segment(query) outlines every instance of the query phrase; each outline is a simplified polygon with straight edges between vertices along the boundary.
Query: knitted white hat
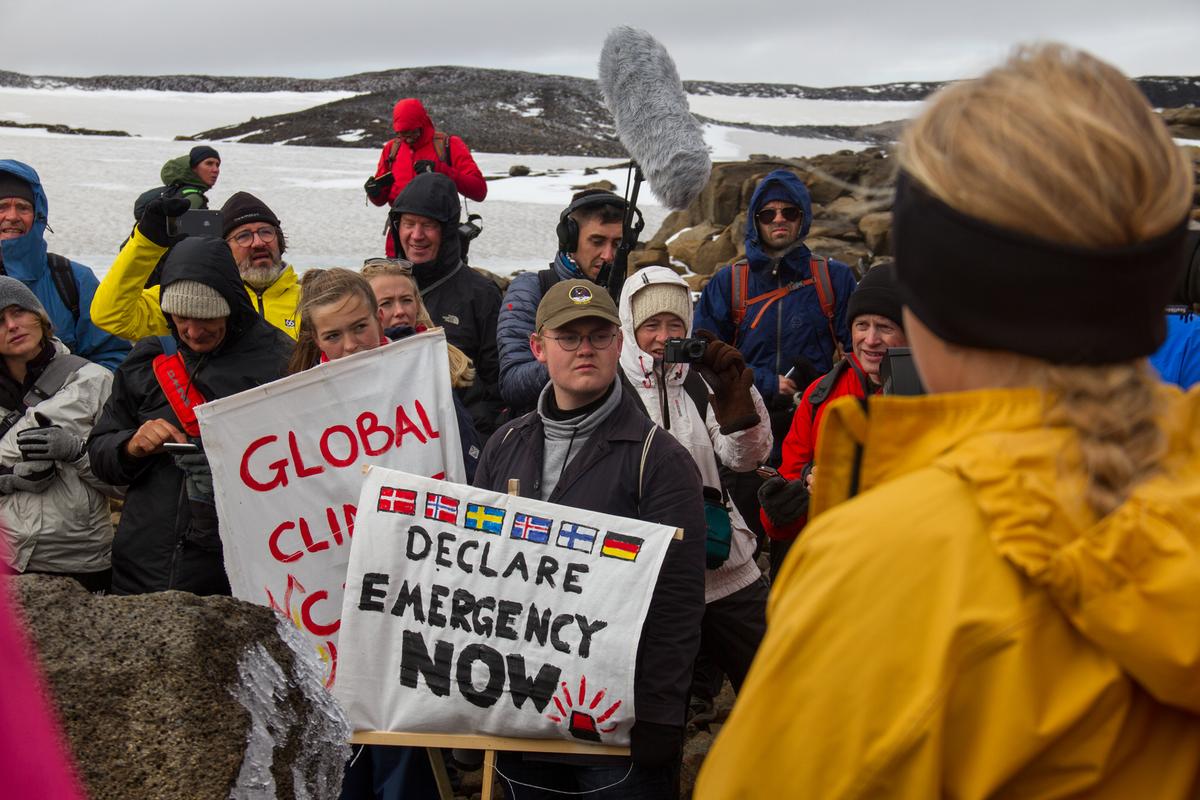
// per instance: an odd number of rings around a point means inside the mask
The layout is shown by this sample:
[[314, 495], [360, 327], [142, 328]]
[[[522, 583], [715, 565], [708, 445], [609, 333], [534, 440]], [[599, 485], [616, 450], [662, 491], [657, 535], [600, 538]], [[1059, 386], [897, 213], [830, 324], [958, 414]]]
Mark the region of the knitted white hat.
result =
[[216, 289], [197, 281], [179, 280], [170, 284], [161, 293], [161, 307], [164, 313], [197, 319], [211, 319], [230, 316], [230, 307], [227, 301]]
[[630, 299], [634, 332], [646, 320], [660, 313], [669, 312], [688, 325], [692, 317], [692, 306], [690, 293], [686, 285], [675, 283], [653, 283], [640, 288]]

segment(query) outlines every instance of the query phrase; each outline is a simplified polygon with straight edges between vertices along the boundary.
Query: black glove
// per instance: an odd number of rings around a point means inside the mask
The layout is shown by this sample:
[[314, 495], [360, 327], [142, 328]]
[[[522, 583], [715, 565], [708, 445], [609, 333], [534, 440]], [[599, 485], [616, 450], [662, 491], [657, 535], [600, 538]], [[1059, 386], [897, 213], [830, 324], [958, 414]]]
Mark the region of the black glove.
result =
[[71, 462], [77, 460], [82, 454], [85, 442], [83, 438], [52, 423], [50, 419], [35, 410], [35, 418], [41, 427], [29, 428], [19, 432], [15, 438], [23, 460], [30, 461], [41, 460]]
[[434, 161], [428, 160], [418, 160], [413, 166], [415, 174], [431, 173], [436, 172], [436, 165]]
[[803, 480], [789, 481], [781, 476], [777, 475], [766, 480], [759, 488], [757, 494], [760, 505], [771, 523], [778, 527], [786, 527], [798, 521], [807, 511], [809, 500], [809, 495]]
[[205, 453], [193, 453], [189, 454], [181, 454], [173, 456], [176, 466], [185, 473], [185, 485], [189, 501], [205, 503], [212, 506], [215, 502], [211, 470]]
[[394, 182], [394, 175], [390, 172], [382, 176], [368, 178], [364, 185], [365, 192], [370, 198], [375, 199], [386, 196]]
[[188, 200], [181, 198], [167, 198], [157, 197], [148, 203], [136, 228], [150, 241], [162, 247], [170, 247], [182, 240], [184, 236], [171, 234], [168, 227], [168, 218], [177, 218], [190, 209], [190, 204]]
[[707, 342], [706, 350], [697, 368], [714, 391], [710, 401], [722, 434], [726, 435], [754, 427], [760, 420], [751, 392], [754, 377], [753, 370], [746, 366], [742, 354], [734, 347], [720, 340], [708, 330], [698, 330], [695, 335]]
[[0, 494], [11, 494], [17, 491], [22, 491], [39, 494], [47, 490], [55, 477], [55, 467], [52, 461], [21, 461], [10, 469], [5, 469], [4, 473], [0, 475]]
[[679, 726], [666, 725], [641, 721], [636, 721], [631, 731], [630, 738], [631, 757], [635, 764], [642, 767], [654, 768], [673, 765], [681, 756], [684, 729]]

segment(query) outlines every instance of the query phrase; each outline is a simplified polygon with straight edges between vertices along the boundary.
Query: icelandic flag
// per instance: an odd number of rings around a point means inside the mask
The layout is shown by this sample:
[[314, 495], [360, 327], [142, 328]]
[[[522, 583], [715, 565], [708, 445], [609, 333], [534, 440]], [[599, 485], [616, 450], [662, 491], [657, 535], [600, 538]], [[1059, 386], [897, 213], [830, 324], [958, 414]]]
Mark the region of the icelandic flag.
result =
[[456, 524], [459, 505], [459, 500], [447, 496], [428, 492], [425, 509], [425, 518], [437, 521]]
[[551, 528], [553, 524], [552, 520], [518, 512], [514, 515], [514, 519], [509, 537], [521, 539], [541, 544], [548, 543]]
[[556, 541], [556, 546], [591, 554], [599, 530], [576, 523], [563, 521], [560, 526]]
[[505, 514], [503, 509], [475, 503], [468, 503], [464, 521], [464, 528], [498, 535], [502, 533]]
[[383, 486], [380, 490], [378, 502], [378, 511], [411, 515], [415, 515], [417, 494], [416, 490], [405, 490], [397, 487]]

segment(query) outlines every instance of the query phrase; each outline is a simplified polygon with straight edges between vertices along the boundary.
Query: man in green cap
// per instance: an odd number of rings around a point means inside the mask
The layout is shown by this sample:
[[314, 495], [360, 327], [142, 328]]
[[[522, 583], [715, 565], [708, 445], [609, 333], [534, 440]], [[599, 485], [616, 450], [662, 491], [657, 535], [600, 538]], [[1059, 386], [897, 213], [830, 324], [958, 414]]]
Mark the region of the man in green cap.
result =
[[586, 792], [621, 782], [624, 797], [677, 798], [678, 771], [693, 663], [699, 644], [700, 622], [704, 612], [705, 527], [701, 482], [694, 460], [676, 440], [648, 419], [636, 394], [624, 389], [617, 375], [622, 338], [617, 307], [606, 291], [587, 280], [566, 280], [552, 286], [538, 305], [530, 347], [536, 359], [547, 367], [550, 381], [539, 396], [536, 410], [514, 420], [492, 434], [475, 474], [475, 486], [507, 492], [510, 479], [519, 479], [519, 494], [578, 509], [644, 520], [684, 529], [683, 539], [672, 541], [659, 573], [639, 640], [634, 691], [636, 720], [631, 732], [631, 757], [556, 756], [546, 761], [531, 753], [501, 753], [499, 770], [507, 779], [568, 792]]

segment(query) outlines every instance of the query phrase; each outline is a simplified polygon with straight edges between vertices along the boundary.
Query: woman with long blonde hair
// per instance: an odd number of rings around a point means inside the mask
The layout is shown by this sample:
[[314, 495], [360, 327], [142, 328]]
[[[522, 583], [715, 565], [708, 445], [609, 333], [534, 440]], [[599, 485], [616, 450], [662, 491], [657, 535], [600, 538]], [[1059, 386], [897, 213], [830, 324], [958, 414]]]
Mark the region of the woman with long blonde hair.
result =
[[702, 772], [697, 797], [1195, 798], [1200, 782], [1200, 391], [1184, 396], [1158, 383], [1145, 362], [1164, 336], [1163, 309], [1178, 278], [1193, 190], [1190, 166], [1138, 89], [1115, 69], [1091, 56], [1056, 44], [1020, 49], [1004, 66], [941, 91], [903, 134], [894, 218], [895, 252], [907, 333], [928, 397], [841, 401], [828, 410], [816, 458], [822, 474], [811, 503], [813, 519], [790, 554], [772, 593], [768, 632], [747, 683]]

